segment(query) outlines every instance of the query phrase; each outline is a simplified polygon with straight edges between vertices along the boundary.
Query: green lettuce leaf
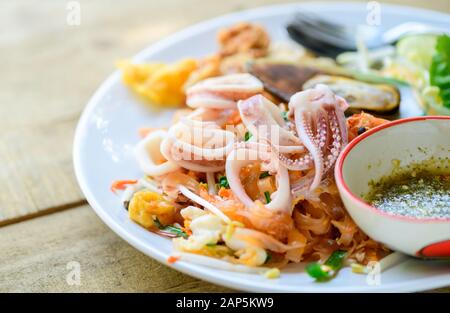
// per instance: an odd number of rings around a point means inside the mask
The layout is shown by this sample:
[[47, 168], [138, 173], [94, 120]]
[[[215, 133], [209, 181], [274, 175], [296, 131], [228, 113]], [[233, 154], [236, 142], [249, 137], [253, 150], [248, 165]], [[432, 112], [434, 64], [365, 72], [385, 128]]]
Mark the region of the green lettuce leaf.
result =
[[436, 47], [436, 52], [433, 56], [431, 65], [430, 70], [430, 84], [439, 88], [440, 92], [439, 94], [442, 99], [444, 107], [450, 108], [450, 37], [446, 35], [438, 36]]

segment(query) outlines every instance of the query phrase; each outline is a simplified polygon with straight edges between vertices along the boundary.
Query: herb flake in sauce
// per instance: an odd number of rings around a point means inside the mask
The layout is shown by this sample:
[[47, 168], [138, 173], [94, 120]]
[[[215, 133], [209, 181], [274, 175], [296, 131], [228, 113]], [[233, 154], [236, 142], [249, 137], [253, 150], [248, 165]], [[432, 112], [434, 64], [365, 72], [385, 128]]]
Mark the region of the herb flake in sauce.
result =
[[447, 166], [440, 166], [430, 169], [423, 165], [417, 164], [392, 175], [384, 177], [377, 182], [372, 182], [370, 191], [364, 198], [373, 206], [384, 212], [395, 215], [409, 216], [419, 218], [450, 218], [450, 174]]

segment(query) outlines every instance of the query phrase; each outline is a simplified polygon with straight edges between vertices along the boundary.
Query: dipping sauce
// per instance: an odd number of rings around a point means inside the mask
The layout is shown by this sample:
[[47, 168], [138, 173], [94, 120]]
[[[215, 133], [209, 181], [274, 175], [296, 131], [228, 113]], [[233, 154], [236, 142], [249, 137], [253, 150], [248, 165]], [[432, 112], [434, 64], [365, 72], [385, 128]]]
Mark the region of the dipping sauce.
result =
[[409, 216], [419, 218], [450, 218], [450, 174], [445, 166], [441, 169], [437, 168], [431, 170], [417, 165], [412, 168], [401, 171], [390, 176], [384, 177], [379, 182], [371, 182], [371, 191], [363, 198], [373, 206], [384, 212], [396, 215]]

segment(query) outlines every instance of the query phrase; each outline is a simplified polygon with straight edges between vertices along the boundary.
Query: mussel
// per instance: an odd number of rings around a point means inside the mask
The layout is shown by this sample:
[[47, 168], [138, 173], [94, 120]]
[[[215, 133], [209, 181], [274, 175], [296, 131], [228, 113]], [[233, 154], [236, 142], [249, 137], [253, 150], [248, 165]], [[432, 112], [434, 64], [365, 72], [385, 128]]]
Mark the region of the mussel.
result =
[[255, 76], [262, 81], [266, 90], [287, 103], [292, 95], [299, 91], [303, 90], [303, 84], [316, 75], [324, 72], [311, 67], [302, 67], [286, 63], [265, 63], [255, 62], [248, 64], [247, 69], [249, 73]]
[[361, 110], [379, 113], [389, 113], [398, 109], [400, 102], [400, 91], [394, 86], [386, 84], [372, 84], [340, 76], [322, 75], [317, 75], [312, 78], [303, 84], [303, 89], [313, 88], [316, 84], [324, 84], [330, 87], [331, 90], [338, 95], [346, 99], [350, 111], [361, 111]]
[[288, 102], [291, 96], [297, 92], [302, 90], [311, 88], [320, 83], [327, 85], [337, 94], [345, 98], [349, 105], [349, 108], [346, 113], [351, 114], [363, 111], [367, 111], [383, 115], [392, 113], [398, 109], [400, 104], [400, 93], [397, 87], [393, 85], [367, 82], [354, 79], [352, 74], [337, 66], [319, 66], [315, 64], [308, 65], [304, 64], [279, 63], [273, 62], [255, 62], [247, 64], [247, 71], [261, 80], [264, 84], [265, 89], [270, 93], [279, 98], [281, 101]]

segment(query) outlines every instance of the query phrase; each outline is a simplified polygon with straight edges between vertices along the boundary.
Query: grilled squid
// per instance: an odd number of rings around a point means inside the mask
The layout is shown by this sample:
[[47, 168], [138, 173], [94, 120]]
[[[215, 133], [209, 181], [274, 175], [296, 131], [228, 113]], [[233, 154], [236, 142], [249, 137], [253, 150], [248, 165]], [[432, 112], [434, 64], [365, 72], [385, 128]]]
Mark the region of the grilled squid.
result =
[[235, 135], [231, 132], [222, 129], [213, 122], [204, 122], [196, 120], [182, 119], [181, 121], [170, 128], [167, 136], [163, 141], [161, 145], [161, 153], [169, 160], [184, 168], [195, 171], [202, 172], [216, 172], [224, 169], [226, 155], [232, 150], [235, 139]]
[[187, 105], [193, 108], [226, 109], [231, 109], [236, 107], [236, 101], [248, 98], [263, 91], [263, 84], [255, 77], [249, 74], [243, 74], [235, 74], [211, 78], [202, 81], [188, 88], [186, 92], [187, 96]]
[[183, 119], [195, 120], [193, 121], [209, 122], [213, 122], [218, 126], [223, 127], [226, 123], [230, 116], [236, 109], [225, 109], [225, 110], [205, 108], [200, 107], [195, 110]]
[[287, 169], [278, 162], [277, 163], [274, 156], [268, 152], [263, 152], [251, 149], [243, 148], [237, 148], [228, 155], [226, 162], [226, 171], [229, 185], [231, 189], [236, 196], [245, 206], [250, 207], [255, 205], [254, 201], [247, 195], [240, 179], [240, 170], [244, 167], [255, 162], [259, 158], [267, 163], [263, 162], [263, 166], [267, 166], [271, 172], [276, 172], [276, 176], [277, 192], [272, 193], [270, 203], [266, 204], [266, 208], [270, 210], [286, 212], [290, 214], [292, 210], [289, 177]]
[[[304, 170], [312, 167], [312, 158], [300, 140], [292, 131], [288, 129], [287, 124], [282, 116], [282, 111], [273, 103], [261, 95], [256, 95], [246, 100], [238, 102], [238, 107], [242, 120], [246, 127], [258, 141], [268, 142], [276, 153], [279, 160], [288, 170]], [[294, 159], [289, 158], [290, 153], [297, 155]]]
[[310, 190], [316, 189], [320, 183], [324, 175], [334, 164], [339, 154], [346, 144], [348, 139], [344, 113], [345, 110], [348, 106], [344, 99], [334, 94], [329, 87], [319, 84], [312, 89], [297, 93], [291, 97], [289, 104], [289, 114], [294, 116], [296, 129], [299, 137], [304, 145], [308, 150], [313, 160], [314, 164], [315, 173], [310, 186]]
[[245, 100], [238, 102], [238, 107], [241, 118], [246, 127], [251, 133], [255, 137], [266, 140], [280, 152], [283, 153], [295, 153], [302, 152], [305, 150], [299, 138], [287, 129], [286, 124], [283, 118], [281, 109], [262, 95], [256, 95]]
[[164, 175], [179, 169], [179, 166], [174, 162], [168, 160], [161, 154], [160, 149], [161, 143], [166, 136], [167, 138], [167, 132], [163, 130], [157, 130], [149, 134], [142, 140], [138, 144], [135, 149], [135, 156], [141, 169], [146, 175], [155, 176], [159, 176]]

